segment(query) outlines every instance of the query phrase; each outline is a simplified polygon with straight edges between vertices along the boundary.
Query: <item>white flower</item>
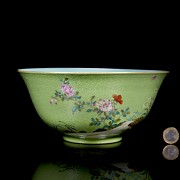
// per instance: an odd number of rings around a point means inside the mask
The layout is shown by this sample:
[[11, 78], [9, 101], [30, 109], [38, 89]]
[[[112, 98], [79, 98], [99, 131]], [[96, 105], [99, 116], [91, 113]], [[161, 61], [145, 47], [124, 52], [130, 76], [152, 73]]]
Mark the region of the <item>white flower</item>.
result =
[[50, 100], [50, 104], [57, 104], [57, 99], [55, 98], [51, 98]]
[[97, 107], [100, 111], [107, 112], [114, 110], [113, 103], [114, 102], [112, 102], [108, 99], [102, 99], [104, 100], [101, 99], [93, 105], [96, 107]]

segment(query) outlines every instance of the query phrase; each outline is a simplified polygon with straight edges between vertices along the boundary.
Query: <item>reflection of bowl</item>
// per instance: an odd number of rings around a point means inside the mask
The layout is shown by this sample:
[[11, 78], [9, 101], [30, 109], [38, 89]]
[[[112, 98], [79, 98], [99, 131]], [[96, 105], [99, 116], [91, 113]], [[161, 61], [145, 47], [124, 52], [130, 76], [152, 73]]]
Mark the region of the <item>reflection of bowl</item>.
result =
[[87, 179], [85, 180], [106, 179], [126, 179], [130, 180], [139, 179], [145, 179], [150, 180], [152, 179], [149, 172], [146, 168], [142, 169], [134, 169], [129, 163], [125, 162], [115, 162], [108, 164], [94, 164], [94, 165], [81, 162], [82, 163], [71, 163], [63, 161], [59, 161], [55, 162], [46, 162], [39, 164], [33, 175], [32, 180], [55, 180], [59, 179], [68, 180], [82, 180]]
[[34, 68], [30, 69], [20, 69], [18, 70], [25, 82], [35, 108], [42, 120], [50, 126], [56, 128], [64, 133], [64, 140], [77, 143], [94, 144], [114, 143], [120, 141], [122, 133], [145, 118], [149, 112], [156, 97], [158, 91], [168, 71], [156, 70], [139, 70], [117, 69], [85, 68]]

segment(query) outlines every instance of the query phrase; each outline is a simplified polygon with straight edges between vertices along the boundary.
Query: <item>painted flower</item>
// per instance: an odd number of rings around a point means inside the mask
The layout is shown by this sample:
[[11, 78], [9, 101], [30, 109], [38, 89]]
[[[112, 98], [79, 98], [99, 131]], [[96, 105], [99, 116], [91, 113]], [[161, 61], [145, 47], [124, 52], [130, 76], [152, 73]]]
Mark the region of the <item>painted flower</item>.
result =
[[114, 101], [119, 102], [117, 103], [121, 104], [123, 103], [122, 96], [120, 95], [114, 95], [112, 96], [114, 99]]
[[63, 84], [61, 85], [61, 89], [67, 96], [71, 96], [75, 95], [75, 92], [73, 88], [71, 88], [73, 87], [68, 84]]
[[94, 104], [94, 106], [98, 108], [100, 111], [107, 112], [114, 110], [113, 102], [112, 102], [108, 99], [102, 99], [104, 100], [100, 99], [99, 101]]
[[51, 103], [49, 104], [57, 104], [57, 99], [55, 98], [51, 98], [49, 102]]

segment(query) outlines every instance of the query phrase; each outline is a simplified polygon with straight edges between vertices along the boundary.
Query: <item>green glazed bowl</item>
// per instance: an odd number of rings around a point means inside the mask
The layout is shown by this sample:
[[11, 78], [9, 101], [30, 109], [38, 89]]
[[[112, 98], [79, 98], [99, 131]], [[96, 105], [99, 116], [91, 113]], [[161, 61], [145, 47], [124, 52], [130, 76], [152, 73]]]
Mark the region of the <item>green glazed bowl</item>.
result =
[[84, 68], [31, 68], [27, 69], [18, 69], [18, 71], [22, 77], [26, 85], [35, 108], [41, 119], [51, 127], [56, 128], [64, 134], [63, 139], [70, 142], [89, 144], [97, 144], [112, 143], [120, 141], [122, 133], [144, 119], [148, 115], [156, 97], [159, 89], [164, 79], [168, 73], [168, 71], [158, 70], [145, 70], [123, 69]]

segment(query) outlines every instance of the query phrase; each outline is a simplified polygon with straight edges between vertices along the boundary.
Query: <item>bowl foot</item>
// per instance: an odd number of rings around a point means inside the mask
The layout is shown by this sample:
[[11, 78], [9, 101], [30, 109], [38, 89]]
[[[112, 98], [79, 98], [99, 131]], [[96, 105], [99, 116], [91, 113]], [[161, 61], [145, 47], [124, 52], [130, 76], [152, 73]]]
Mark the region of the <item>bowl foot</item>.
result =
[[105, 144], [118, 142], [122, 140], [122, 137], [118, 136], [100, 136], [95, 138], [87, 136], [83, 135], [85, 136], [73, 136], [65, 135], [64, 134], [63, 139], [66, 141], [74, 143], [87, 144]]

